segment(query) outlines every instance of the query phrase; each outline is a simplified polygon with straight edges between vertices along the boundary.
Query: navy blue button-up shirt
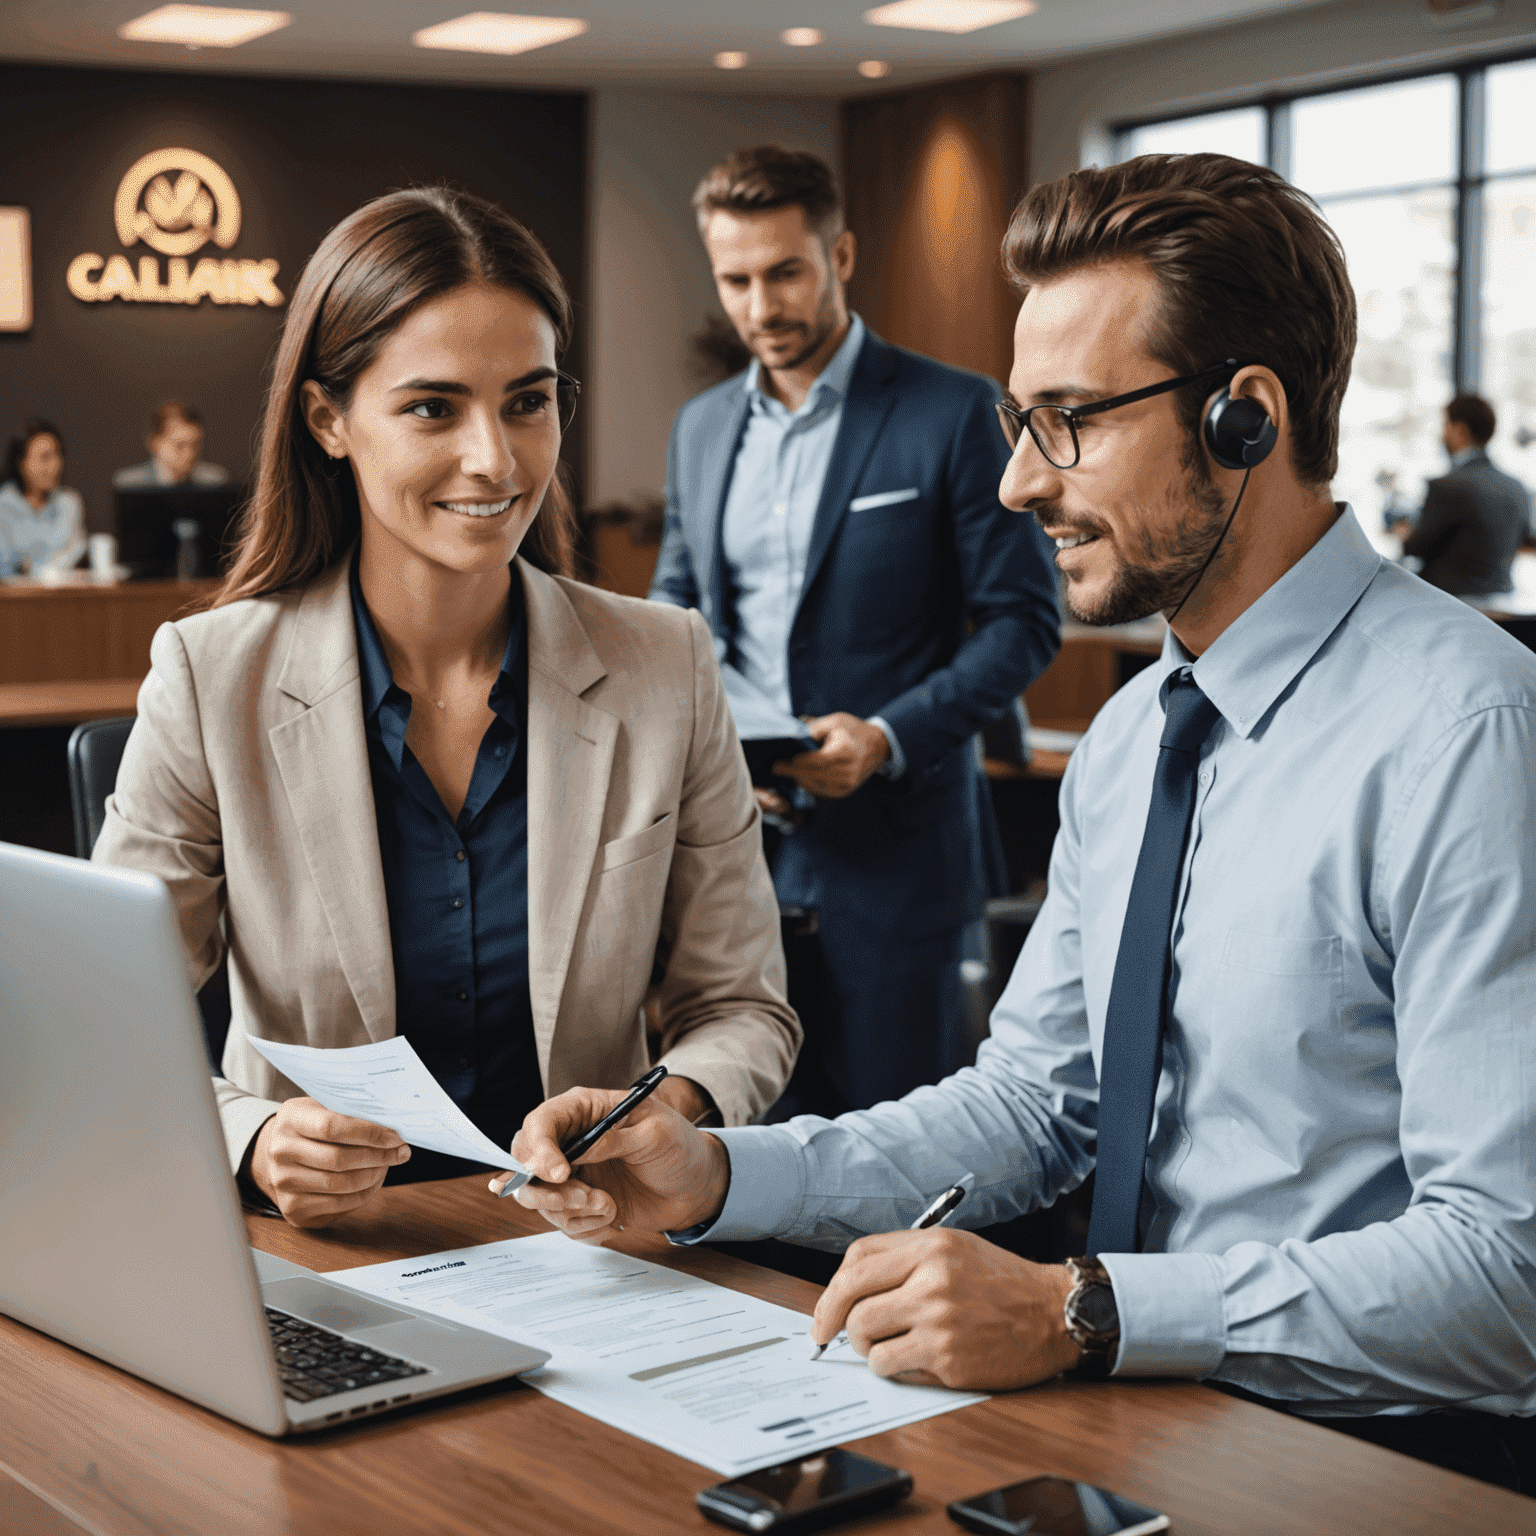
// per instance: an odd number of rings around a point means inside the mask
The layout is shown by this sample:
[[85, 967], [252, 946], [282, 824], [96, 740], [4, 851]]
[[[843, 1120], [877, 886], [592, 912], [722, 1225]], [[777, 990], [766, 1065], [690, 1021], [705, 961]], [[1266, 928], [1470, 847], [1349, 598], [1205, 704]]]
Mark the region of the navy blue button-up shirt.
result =
[[[525, 1115], [543, 1099], [528, 982], [526, 758], [527, 672], [526, 618], [520, 580], [511, 581], [512, 625], [499, 676], [487, 700], [495, 716], [482, 739], [463, 809], [455, 822], [405, 739], [413, 699], [396, 684], [360, 588], [355, 559], [350, 579], [368, 749], [393, 954], [397, 1033], [406, 1037], [447, 1093], [494, 1142], [507, 1147]], [[409, 1163], [389, 1174], [390, 1183], [457, 1176], [479, 1165], [415, 1148]]]

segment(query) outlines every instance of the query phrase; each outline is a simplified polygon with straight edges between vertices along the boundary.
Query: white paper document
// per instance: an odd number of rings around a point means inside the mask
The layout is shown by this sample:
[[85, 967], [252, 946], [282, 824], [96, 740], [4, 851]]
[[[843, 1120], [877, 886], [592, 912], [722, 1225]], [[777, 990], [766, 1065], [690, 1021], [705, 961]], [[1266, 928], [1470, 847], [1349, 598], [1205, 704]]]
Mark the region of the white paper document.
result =
[[386, 1126], [414, 1146], [526, 1174], [521, 1164], [482, 1133], [445, 1092], [404, 1036], [349, 1048], [317, 1048], [285, 1044], [249, 1036], [249, 1043], [308, 1095], [332, 1111]]
[[550, 1233], [336, 1272], [326, 1277], [386, 1300], [395, 1300], [550, 1352], [550, 1362], [521, 1379], [559, 1402], [723, 1474], [734, 1475], [985, 1400], [983, 1395], [895, 1383], [876, 1376], [847, 1344], [813, 1362], [809, 1317], [661, 1266]]

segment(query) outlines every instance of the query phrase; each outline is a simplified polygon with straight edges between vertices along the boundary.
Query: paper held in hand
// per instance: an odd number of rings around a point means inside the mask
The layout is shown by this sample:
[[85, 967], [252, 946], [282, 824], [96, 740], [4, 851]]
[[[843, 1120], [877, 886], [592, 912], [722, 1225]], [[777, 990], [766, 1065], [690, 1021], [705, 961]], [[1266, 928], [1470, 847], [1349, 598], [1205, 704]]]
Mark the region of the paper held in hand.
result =
[[498, 1169], [527, 1173], [520, 1163], [482, 1133], [445, 1092], [405, 1038], [399, 1036], [357, 1047], [327, 1049], [283, 1044], [251, 1036], [249, 1042], [302, 1091], [332, 1111], [386, 1126], [413, 1146], [483, 1163]]
[[395, 1300], [550, 1352], [550, 1361], [520, 1380], [569, 1407], [726, 1475], [735, 1475], [983, 1401], [983, 1395], [883, 1380], [847, 1344], [814, 1361], [808, 1316], [617, 1250], [592, 1247], [549, 1233], [330, 1273], [327, 1278], [388, 1301]]

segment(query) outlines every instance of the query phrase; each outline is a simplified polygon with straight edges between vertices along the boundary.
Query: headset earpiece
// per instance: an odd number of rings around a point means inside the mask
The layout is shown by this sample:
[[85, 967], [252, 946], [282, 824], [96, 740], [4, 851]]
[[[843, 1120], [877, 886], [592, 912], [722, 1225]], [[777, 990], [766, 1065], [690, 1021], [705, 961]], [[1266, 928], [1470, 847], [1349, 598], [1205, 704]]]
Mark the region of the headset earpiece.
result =
[[1204, 442], [1219, 465], [1232, 470], [1250, 470], [1266, 459], [1278, 441], [1277, 427], [1259, 402], [1244, 396], [1234, 397], [1224, 388], [1208, 404], [1203, 422]]

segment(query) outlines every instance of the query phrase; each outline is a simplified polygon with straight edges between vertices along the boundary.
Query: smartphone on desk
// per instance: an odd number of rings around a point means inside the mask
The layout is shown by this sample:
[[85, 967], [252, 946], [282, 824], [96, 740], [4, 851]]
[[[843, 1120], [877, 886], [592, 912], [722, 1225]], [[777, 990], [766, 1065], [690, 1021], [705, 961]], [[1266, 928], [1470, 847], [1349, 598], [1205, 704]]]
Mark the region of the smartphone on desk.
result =
[[963, 1528], [987, 1536], [1088, 1536], [1147, 1536], [1170, 1529], [1170, 1517], [1094, 1485], [1047, 1476], [1041, 1476], [946, 1505], [948, 1516]]
[[803, 1460], [770, 1467], [701, 1491], [695, 1498], [700, 1511], [711, 1520], [739, 1531], [794, 1536], [885, 1508], [913, 1491], [911, 1474], [841, 1449], [831, 1449]]

